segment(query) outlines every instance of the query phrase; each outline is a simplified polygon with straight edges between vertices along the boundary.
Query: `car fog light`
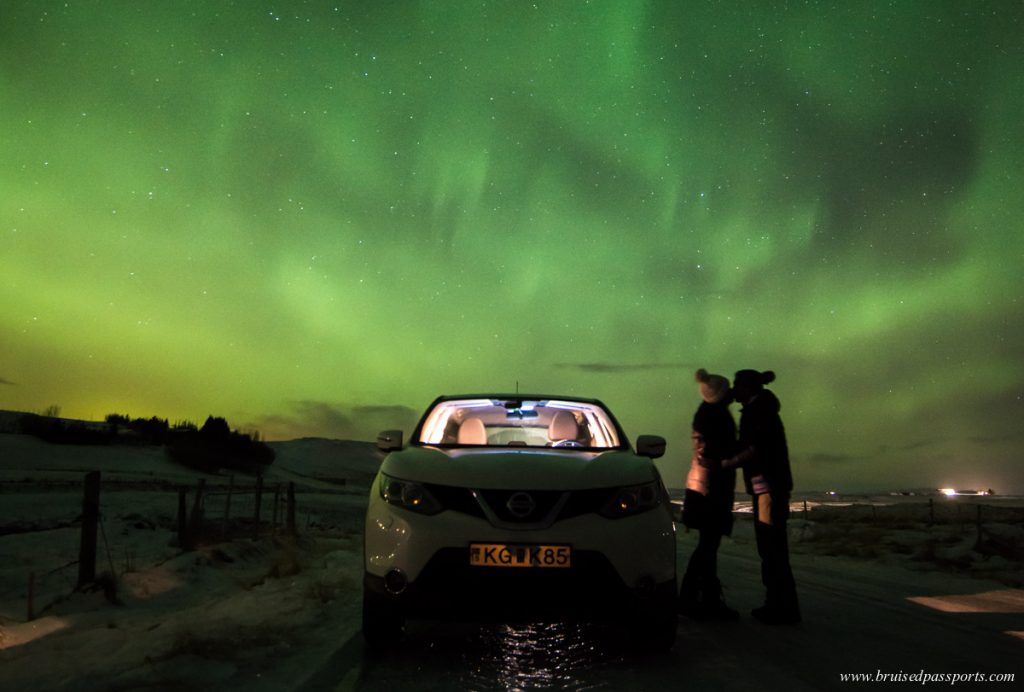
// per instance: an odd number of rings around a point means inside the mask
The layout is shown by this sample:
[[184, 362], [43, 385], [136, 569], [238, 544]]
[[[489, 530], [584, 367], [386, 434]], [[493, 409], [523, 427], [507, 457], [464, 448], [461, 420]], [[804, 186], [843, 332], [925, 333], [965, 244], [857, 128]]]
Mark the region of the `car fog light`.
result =
[[384, 584], [387, 591], [394, 595], [401, 594], [407, 588], [408, 584], [406, 577], [402, 571], [397, 569], [392, 569], [386, 573], [384, 580]]

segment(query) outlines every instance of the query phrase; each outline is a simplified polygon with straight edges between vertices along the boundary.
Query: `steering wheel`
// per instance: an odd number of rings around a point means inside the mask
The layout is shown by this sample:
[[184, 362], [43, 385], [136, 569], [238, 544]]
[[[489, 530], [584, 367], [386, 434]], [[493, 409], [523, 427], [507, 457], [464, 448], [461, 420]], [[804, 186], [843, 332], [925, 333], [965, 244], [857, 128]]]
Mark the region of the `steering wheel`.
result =
[[561, 447], [577, 448], [581, 448], [585, 446], [576, 440], [572, 439], [565, 439], [553, 443], [551, 446], [554, 448]]

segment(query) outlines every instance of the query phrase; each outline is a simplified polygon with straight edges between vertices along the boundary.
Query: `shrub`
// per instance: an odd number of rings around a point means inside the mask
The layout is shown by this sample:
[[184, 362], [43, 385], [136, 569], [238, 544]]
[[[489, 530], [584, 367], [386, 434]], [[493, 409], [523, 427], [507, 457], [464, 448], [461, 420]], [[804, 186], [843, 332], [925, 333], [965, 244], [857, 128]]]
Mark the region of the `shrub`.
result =
[[177, 428], [171, 431], [167, 450], [174, 462], [212, 474], [222, 468], [257, 474], [266, 466], [273, 462], [275, 455], [270, 447], [248, 435], [230, 429], [225, 419], [210, 416], [199, 431], [192, 428]]
[[100, 428], [57, 418], [32, 414], [26, 414], [20, 419], [19, 428], [23, 434], [31, 435], [50, 443], [57, 444], [82, 445], [106, 445], [111, 443], [114, 435], [111, 428], [107, 426]]

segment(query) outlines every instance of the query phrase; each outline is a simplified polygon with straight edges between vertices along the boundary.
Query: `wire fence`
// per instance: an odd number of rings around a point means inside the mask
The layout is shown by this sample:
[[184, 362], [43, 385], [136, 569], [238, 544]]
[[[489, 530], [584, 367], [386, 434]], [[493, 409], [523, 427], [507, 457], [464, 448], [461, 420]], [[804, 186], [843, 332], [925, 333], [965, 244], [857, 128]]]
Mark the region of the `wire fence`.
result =
[[265, 531], [273, 532], [282, 530], [293, 535], [297, 533], [295, 483], [266, 485], [261, 477], [257, 477], [255, 484], [236, 486], [232, 476], [226, 488], [211, 490], [206, 488], [205, 478], [199, 480], [189, 499], [189, 491], [184, 488], [179, 489], [178, 516], [178, 540], [182, 547], [189, 548], [203, 542], [208, 542], [245, 533], [258, 534]]
[[[89, 473], [85, 483], [44, 490], [49, 517], [41, 510], [37, 520], [11, 522], [0, 528], [9, 558], [0, 568], [0, 625], [6, 620], [21, 621], [20, 611], [30, 621], [75, 592], [101, 590], [116, 601], [117, 578], [201, 546], [238, 538], [257, 539], [267, 536], [295, 536], [304, 532], [351, 533], [361, 527], [365, 504], [357, 501], [365, 496], [357, 489], [339, 490], [321, 489], [308, 493], [297, 492], [294, 482], [266, 482], [260, 477], [239, 483], [232, 477], [216, 479], [214, 485], [201, 478], [191, 486], [148, 487], [127, 492], [115, 481], [101, 499], [99, 477]], [[309, 504], [300, 513], [298, 497]], [[24, 498], [28, 491], [24, 488], [17, 491]], [[29, 507], [32, 500], [25, 500], [20, 505]], [[17, 555], [26, 558], [17, 565]]]
[[1024, 507], [1015, 504], [998, 504], [994, 502], [966, 501], [962, 498], [922, 498], [921, 500], [889, 502], [820, 502], [805, 500], [791, 503], [792, 517], [815, 522], [837, 522], [899, 524], [951, 525], [976, 526], [993, 523], [1006, 524], [1024, 524]]

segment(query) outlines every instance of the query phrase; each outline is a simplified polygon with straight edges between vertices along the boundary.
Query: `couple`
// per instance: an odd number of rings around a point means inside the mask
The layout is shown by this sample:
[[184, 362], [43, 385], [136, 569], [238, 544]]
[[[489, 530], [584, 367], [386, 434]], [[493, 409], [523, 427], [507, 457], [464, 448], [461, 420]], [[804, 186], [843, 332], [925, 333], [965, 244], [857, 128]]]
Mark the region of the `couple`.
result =
[[[794, 580], [789, 561], [786, 523], [789, 512], [789, 497], [793, 485], [783, 424], [779, 416], [780, 404], [775, 395], [763, 386], [775, 380], [773, 371], [740, 370], [735, 374], [732, 389], [727, 378], [700, 369], [695, 373], [703, 401], [694, 416], [692, 430], [694, 456], [687, 480], [682, 523], [699, 532], [698, 544], [692, 555], [682, 582], [679, 598], [679, 613], [698, 619], [736, 620], [740, 614], [725, 604], [717, 574], [717, 553], [722, 537], [731, 534], [736, 468], [742, 468], [746, 490], [752, 496], [756, 544], [761, 561], [762, 581], [766, 590], [765, 604], [750, 613], [757, 619], [768, 624], [795, 624], [801, 620]], [[742, 405], [738, 439], [736, 425], [729, 408], [733, 399]]]

